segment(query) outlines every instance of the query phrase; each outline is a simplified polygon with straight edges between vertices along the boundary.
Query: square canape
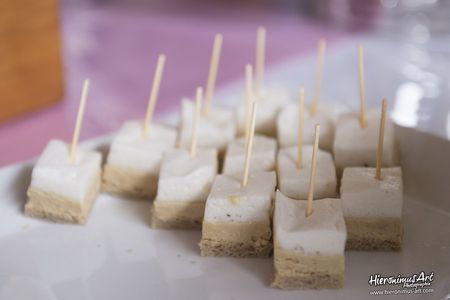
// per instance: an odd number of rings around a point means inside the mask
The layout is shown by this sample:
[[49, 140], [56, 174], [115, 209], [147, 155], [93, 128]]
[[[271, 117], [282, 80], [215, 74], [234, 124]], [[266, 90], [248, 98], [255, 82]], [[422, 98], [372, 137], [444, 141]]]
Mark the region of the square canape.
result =
[[80, 223], [85, 223], [94, 201], [98, 196], [100, 188], [101, 166], [101, 154], [97, 152], [78, 149], [76, 155], [76, 159], [74, 163], [70, 162], [69, 157], [69, 146], [64, 142], [57, 140], [51, 140], [44, 150], [33, 169], [32, 174], [31, 182], [27, 192], [28, 200], [25, 206], [25, 214], [35, 217], [43, 218], [57, 222]]
[[217, 172], [218, 166], [217, 149], [199, 149], [194, 157], [191, 157], [189, 151], [182, 149], [175, 149], [166, 153], [161, 169], [158, 186], [158, 190], [157, 195], [153, 203], [152, 216], [152, 227], [157, 228], [188, 229], [200, 229], [202, 224], [204, 212], [205, 203]]
[[[312, 155], [313, 149], [313, 145], [306, 145], [302, 147], [303, 157], [303, 161], [302, 168], [297, 168], [297, 147], [293, 147], [281, 149], [278, 154], [277, 165], [277, 169], [279, 188], [282, 193], [288, 197], [300, 200], [307, 199], [310, 179], [311, 163], [311, 159], [309, 159]], [[315, 184], [314, 199], [331, 198], [335, 198], [337, 191], [337, 183], [336, 172], [333, 159], [330, 153], [319, 149], [317, 153], [316, 177]]]
[[[315, 115], [311, 115], [308, 110], [304, 113], [303, 136], [303, 144], [313, 144], [314, 140], [314, 129], [316, 124], [320, 124], [321, 128], [319, 140], [319, 147], [327, 151], [331, 152], [333, 147], [335, 126], [336, 113], [331, 106], [320, 105]], [[277, 136], [280, 148], [295, 146], [297, 143], [297, 131], [293, 129], [298, 127], [299, 109], [297, 104], [289, 104], [282, 109], [277, 119]]]
[[305, 212], [307, 205], [307, 200], [296, 200], [285, 196], [278, 190], [276, 197], [273, 225], [274, 237], [274, 259], [275, 275], [271, 286], [282, 289], [331, 289], [342, 288], [344, 284], [344, 276], [345, 264], [344, 253], [346, 238], [346, 228], [340, 199], [333, 199], [329, 198], [314, 201], [312, 214], [306, 218]]
[[127, 121], [122, 127], [113, 141], [104, 167], [103, 176], [103, 183], [102, 187], [105, 191], [131, 197], [153, 199], [156, 194], [158, 180], [161, 163], [165, 152], [175, 147], [176, 135], [176, 130], [162, 125], [150, 124], [147, 135], [143, 135], [143, 123], [139, 121]]
[[384, 168], [381, 169], [381, 181], [375, 178], [376, 168], [349, 167], [344, 169], [341, 187], [341, 197], [343, 204], [344, 215], [348, 231], [347, 250], [386, 251], [397, 251], [401, 249], [402, 235], [402, 218], [403, 194], [402, 173], [400, 167]]
[[[277, 135], [276, 124], [278, 115], [282, 108], [290, 102], [291, 96], [289, 90], [279, 85], [268, 85], [270, 86], [264, 87], [259, 98], [255, 98], [258, 104], [258, 114], [256, 118], [255, 129], [255, 133], [273, 137]], [[236, 112], [237, 131], [239, 135], [245, 135], [246, 121], [246, 116], [248, 109], [248, 103], [244, 101], [241, 101], [238, 106]]]
[[276, 177], [275, 172], [262, 172], [251, 174], [247, 185], [244, 188], [239, 180], [225, 175], [219, 175], [215, 178], [211, 192], [206, 202], [202, 231], [202, 237], [199, 244], [202, 256], [260, 257], [268, 257], [272, 251], [272, 240], [271, 219], [273, 198], [276, 185]]
[[[236, 127], [234, 121], [234, 115], [232, 110], [225, 108], [221, 108], [212, 106], [209, 110], [208, 116], [206, 117], [202, 115], [200, 119], [198, 128], [197, 145], [198, 149], [217, 149], [221, 158], [225, 151], [227, 144], [235, 138], [236, 134]], [[178, 146], [185, 149], [189, 149], [192, 135], [194, 117], [195, 103], [187, 99], [183, 99], [181, 105], [181, 112], [178, 137]]]
[[[376, 154], [378, 145], [378, 141], [380, 118], [380, 114], [379, 110], [370, 110], [366, 112], [367, 127], [363, 128], [360, 125], [359, 119], [357, 114], [344, 114], [339, 119], [336, 128], [333, 150], [336, 167], [338, 174], [342, 174], [343, 169], [346, 167], [358, 166], [365, 167], [375, 167], [376, 163]], [[399, 161], [399, 155], [395, 136], [393, 123], [389, 120], [386, 120], [384, 135], [383, 158], [383, 166], [389, 167], [398, 165]]]
[[[275, 139], [261, 135], [255, 135], [253, 139], [253, 145], [250, 166], [250, 173], [265, 171], [274, 171], [276, 163], [277, 144]], [[245, 143], [246, 145], [245, 137], [241, 137], [232, 141], [227, 147], [222, 173], [228, 175], [241, 178], [243, 172], [245, 160]]]

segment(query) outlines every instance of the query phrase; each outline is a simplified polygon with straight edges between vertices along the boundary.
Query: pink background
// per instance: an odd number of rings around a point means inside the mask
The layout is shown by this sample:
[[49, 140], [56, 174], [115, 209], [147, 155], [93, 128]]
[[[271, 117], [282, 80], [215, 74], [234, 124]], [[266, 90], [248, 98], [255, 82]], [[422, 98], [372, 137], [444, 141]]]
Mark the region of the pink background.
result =
[[0, 139], [3, 145], [0, 149], [0, 166], [37, 156], [51, 137], [70, 141], [83, 79], [87, 77], [92, 79], [81, 136], [82, 140], [117, 130], [124, 121], [130, 118], [141, 118], [144, 113], [157, 55], [165, 52], [167, 60], [156, 110], [157, 116], [177, 109], [180, 97], [193, 95], [196, 86], [205, 84], [214, 34], [221, 31], [224, 39], [218, 77], [218, 87], [241, 77], [245, 64], [254, 62], [255, 35], [257, 26], [264, 25], [267, 29], [267, 67], [285, 60], [315, 51], [317, 40], [323, 36], [331, 46], [346, 35], [307, 19], [298, 10], [264, 5], [237, 6], [237, 3], [212, 5], [207, 2], [187, 1], [154, 1], [149, 4], [129, 2], [125, 6], [119, 1], [67, 1], [61, 3], [61, 28], [66, 87], [64, 99], [58, 104], [4, 123], [0, 125]]

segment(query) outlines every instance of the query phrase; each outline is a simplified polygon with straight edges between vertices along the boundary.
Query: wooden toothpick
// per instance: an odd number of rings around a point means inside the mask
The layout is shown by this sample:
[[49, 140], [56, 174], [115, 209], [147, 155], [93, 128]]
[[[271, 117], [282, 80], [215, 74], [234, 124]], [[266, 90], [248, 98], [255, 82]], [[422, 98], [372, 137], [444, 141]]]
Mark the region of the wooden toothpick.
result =
[[75, 163], [76, 159], [76, 150], [79, 138], [80, 131], [83, 119], [84, 111], [90, 83], [89, 79], [85, 79], [83, 83], [82, 93], [81, 94], [79, 106], [77, 114], [76, 122], [74, 131], [70, 148], [69, 153], [69, 160], [71, 164]]
[[381, 180], [381, 172], [383, 156], [384, 133], [385, 125], [386, 114], [387, 106], [387, 101], [385, 97], [382, 102], [381, 115], [380, 119], [379, 134], [378, 145], [376, 161], [376, 174], [375, 178], [378, 180]]
[[199, 86], [196, 91], [196, 95], [195, 106], [193, 124], [192, 134], [191, 138], [190, 153], [191, 158], [196, 156], [197, 149], [198, 129], [199, 125], [201, 110], [201, 103], [203, 96], [203, 89]]
[[326, 47], [326, 42], [324, 39], [320, 39], [318, 45], [317, 62], [316, 64], [315, 77], [314, 92], [310, 108], [310, 113], [313, 117], [317, 111], [318, 101], [319, 103], [320, 95], [321, 83], [323, 74], [324, 56], [325, 51]]
[[260, 26], [257, 31], [256, 57], [255, 65], [256, 81], [256, 96], [258, 99], [262, 96], [262, 92], [264, 76], [265, 53], [266, 41], [266, 30], [264, 27]]
[[319, 143], [320, 129], [320, 125], [316, 123], [315, 128], [315, 136], [313, 152], [312, 157], [311, 167], [310, 178], [308, 194], [307, 204], [307, 208], [305, 213], [306, 217], [309, 217], [313, 212], [313, 206], [312, 208], [314, 192], [315, 181], [316, 169], [317, 155]]
[[245, 67], [245, 96], [246, 100], [245, 121], [245, 142], [246, 140], [247, 142], [250, 129], [250, 112], [253, 96], [253, 70], [252, 65], [248, 64]]
[[163, 71], [165, 62], [165, 54], [160, 54], [158, 58], [157, 65], [155, 69], [151, 91], [149, 96], [147, 108], [144, 122], [143, 127], [143, 136], [146, 136], [148, 132], [148, 129], [152, 121], [155, 106], [158, 94]]
[[303, 138], [304, 116], [304, 89], [302, 86], [299, 91], [299, 95], [298, 112], [299, 114], [298, 119], [297, 140], [297, 159], [296, 163], [297, 169], [301, 169], [303, 166], [303, 153], [302, 149], [303, 143]]
[[247, 185], [248, 181], [250, 164], [253, 141], [255, 127], [256, 111], [256, 102], [253, 102], [252, 104], [251, 117], [250, 130], [247, 141], [246, 142], [246, 154], [245, 159], [244, 170], [241, 184], [244, 188]]
[[359, 44], [358, 49], [358, 73], [359, 89], [360, 111], [359, 115], [360, 123], [361, 128], [365, 128], [367, 127], [367, 123], [365, 115], [365, 85], [364, 76], [363, 55], [363, 46]]
[[206, 86], [205, 97], [204, 107], [203, 114], [207, 118], [209, 111], [214, 91], [216, 81], [221, 50], [223, 38], [222, 34], [216, 34], [214, 40], [213, 48], [211, 58], [209, 72]]

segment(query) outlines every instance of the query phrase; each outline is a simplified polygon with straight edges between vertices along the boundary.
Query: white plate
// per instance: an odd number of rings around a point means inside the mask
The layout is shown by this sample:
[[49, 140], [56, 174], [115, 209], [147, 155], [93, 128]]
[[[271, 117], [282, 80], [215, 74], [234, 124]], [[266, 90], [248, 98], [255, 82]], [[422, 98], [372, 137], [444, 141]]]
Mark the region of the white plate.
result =
[[[371, 274], [380, 274], [385, 276], [410, 275], [423, 271], [434, 272], [435, 278], [431, 286], [433, 293], [417, 295], [417, 299], [444, 299], [450, 292], [450, 142], [407, 128], [398, 128], [402, 154], [405, 188], [404, 214], [403, 219], [405, 228], [403, 250], [397, 253], [381, 252], [346, 252], [345, 288], [337, 291], [281, 291], [267, 287], [273, 275], [272, 259], [205, 258], [199, 256], [198, 244], [201, 232], [154, 230], [150, 228], [150, 203], [120, 199], [109, 195], [100, 195], [85, 226], [50, 223], [24, 216], [22, 212], [30, 177], [32, 161], [0, 169], [0, 299], [197, 299], [357, 299], [368, 298], [371, 290], [399, 290], [400, 286], [372, 287], [367, 283]], [[271, 75], [279, 80], [296, 68], [311, 69], [312, 63], [295, 62], [281, 66]], [[85, 147], [103, 147], [109, 142], [110, 136], [90, 141]], [[394, 299], [412, 299], [412, 295], [399, 295]], [[236, 84], [221, 95], [226, 99], [226, 93], [238, 89]], [[341, 49], [338, 53], [346, 53]]]

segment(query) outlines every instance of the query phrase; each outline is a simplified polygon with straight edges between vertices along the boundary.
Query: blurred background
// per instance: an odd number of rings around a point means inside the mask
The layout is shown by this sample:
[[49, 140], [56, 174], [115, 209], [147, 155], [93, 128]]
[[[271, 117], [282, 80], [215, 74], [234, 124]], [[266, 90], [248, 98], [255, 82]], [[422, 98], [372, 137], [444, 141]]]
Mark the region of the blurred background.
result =
[[[296, 62], [300, 67], [306, 59], [313, 65], [318, 38], [325, 38], [328, 43], [327, 55], [333, 53], [335, 62], [344, 61], [339, 56], [348, 55], [338, 49], [352, 48], [361, 41], [372, 45], [368, 56], [373, 67], [368, 69], [368, 93], [382, 89], [394, 102], [391, 108], [391, 117], [400, 125], [424, 130], [448, 139], [450, 134], [450, 0], [246, 0], [211, 1], [191, 0], [20, 0], [1, 0], [0, 8], [0, 166], [34, 157], [41, 151], [50, 138], [71, 139], [83, 78], [91, 78], [91, 85], [81, 137], [87, 139], [116, 131], [126, 119], [143, 117], [158, 53], [166, 53], [167, 61], [156, 110], [157, 117], [176, 111], [181, 97], [192, 95], [196, 86], [205, 85], [214, 33], [222, 32], [224, 39], [216, 89], [225, 87], [242, 78], [244, 64], [254, 62], [255, 34], [257, 26], [264, 25], [267, 29], [266, 67], [268, 71]], [[334, 77], [352, 77], [356, 66], [336, 63], [332, 64]], [[328, 88], [328, 95], [338, 95], [340, 90], [355, 90], [351, 94], [340, 93], [341, 98], [356, 98], [356, 79], [355, 86]], [[303, 73], [298, 76], [312, 78], [313, 74]]]

